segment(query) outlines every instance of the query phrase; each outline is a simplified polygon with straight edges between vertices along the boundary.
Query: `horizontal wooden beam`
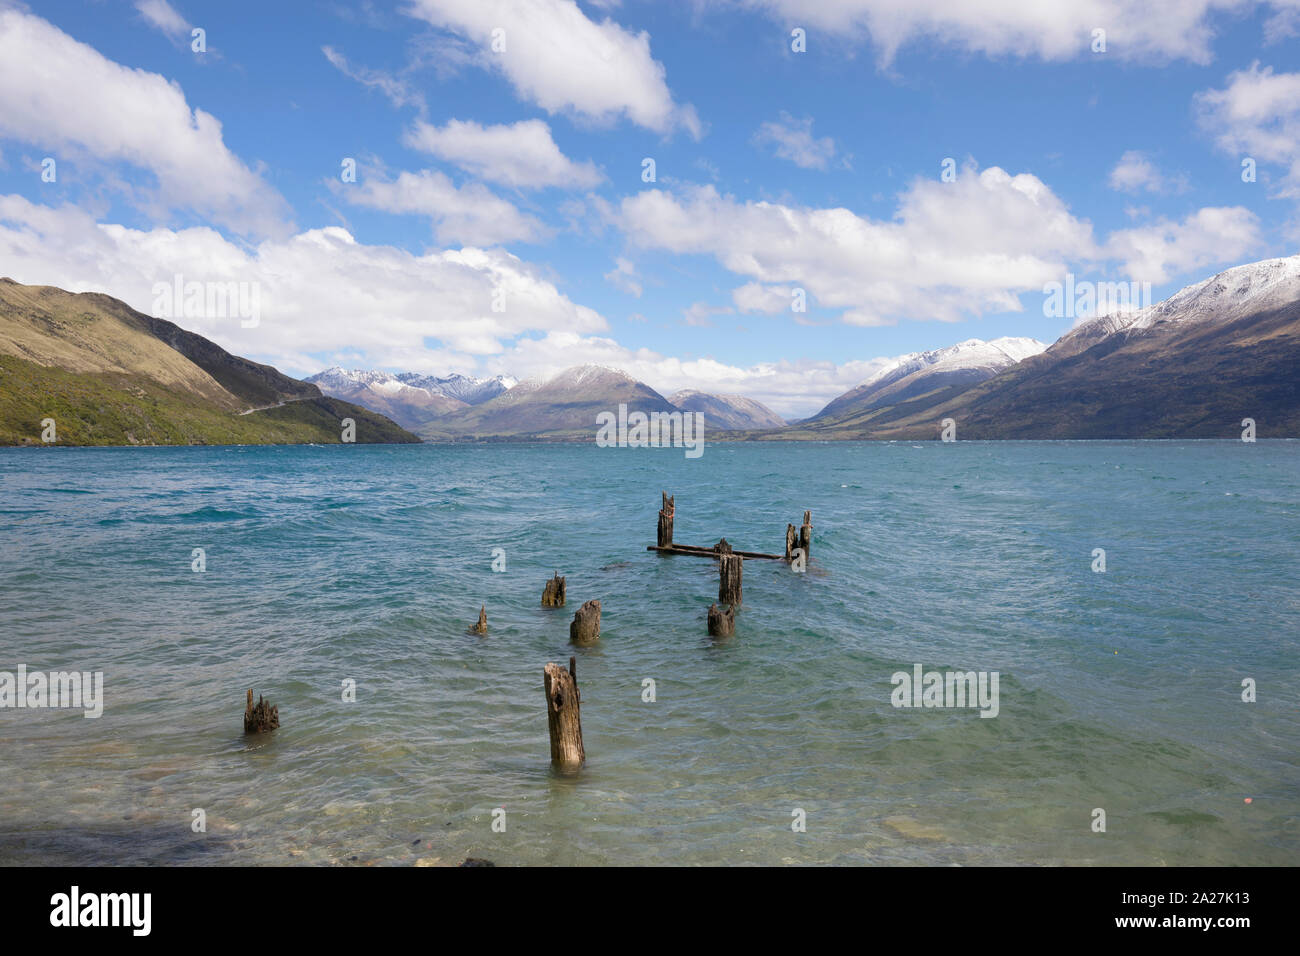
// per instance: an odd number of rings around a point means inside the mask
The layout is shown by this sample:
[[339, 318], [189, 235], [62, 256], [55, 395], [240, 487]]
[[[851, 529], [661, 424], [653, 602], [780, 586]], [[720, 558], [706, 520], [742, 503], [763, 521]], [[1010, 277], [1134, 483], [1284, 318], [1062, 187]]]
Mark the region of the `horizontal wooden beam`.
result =
[[[709, 557], [715, 558], [719, 557], [719, 552], [711, 548], [677, 544], [669, 546], [647, 546], [647, 551], [657, 551], [662, 553]], [[782, 555], [736, 550], [730, 552], [745, 558], [751, 558], [771, 560], [785, 560]]]

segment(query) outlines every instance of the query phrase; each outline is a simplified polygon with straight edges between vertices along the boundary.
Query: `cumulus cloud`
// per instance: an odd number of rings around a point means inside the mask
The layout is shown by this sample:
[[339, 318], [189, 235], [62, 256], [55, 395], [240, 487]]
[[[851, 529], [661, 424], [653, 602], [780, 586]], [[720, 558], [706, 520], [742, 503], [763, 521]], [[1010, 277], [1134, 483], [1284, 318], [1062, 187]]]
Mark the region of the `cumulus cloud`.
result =
[[152, 174], [157, 184], [145, 201], [172, 210], [190, 210], [240, 233], [262, 236], [288, 233], [288, 208], [283, 198], [224, 145], [221, 122], [205, 111], [190, 108], [180, 87], [159, 75], [119, 65], [40, 18], [14, 9], [0, 9], [0, 135], [104, 163], [125, 163]]
[[108, 293], [149, 314], [155, 283], [171, 283], [177, 274], [187, 281], [256, 283], [260, 293], [260, 324], [243, 329], [239, 320], [212, 316], [185, 317], [178, 322], [239, 354], [267, 360], [292, 373], [307, 374], [322, 367], [315, 355], [362, 355], [370, 365], [416, 369], [473, 368], [479, 357], [501, 353], [517, 336], [555, 332], [582, 334], [603, 331], [607, 323], [596, 311], [570, 301], [535, 267], [500, 249], [462, 248], [416, 255], [394, 247], [360, 243], [343, 228], [309, 230], [283, 240], [266, 240], [253, 247], [234, 243], [208, 228], [136, 230], [101, 222], [73, 206], [53, 208], [12, 195], [0, 196], [0, 273], [21, 282]]
[[[587, 17], [574, 0], [412, 0], [406, 12], [478, 46], [477, 64], [501, 72], [521, 99], [534, 103], [551, 113], [568, 113], [602, 125], [624, 118], [645, 128], [665, 134], [681, 127], [698, 140], [703, 130], [693, 107], [675, 103], [665, 79], [665, 68], [651, 56], [649, 33], [630, 33], [608, 17], [597, 23]], [[503, 29], [504, 51], [493, 52], [493, 30]]]
[[1168, 176], [1162, 173], [1146, 154], [1137, 150], [1130, 150], [1125, 152], [1110, 174], [1108, 180], [1111, 188], [1124, 192], [1135, 193], [1142, 191], [1157, 193], [1172, 191], [1181, 192], [1187, 189], [1187, 177], [1183, 174]]
[[404, 144], [453, 163], [481, 179], [516, 188], [560, 187], [565, 188], [591, 188], [602, 182], [605, 177], [591, 161], [577, 163], [563, 155], [553, 138], [548, 124], [537, 119], [514, 123], [483, 126], [476, 122], [451, 119], [445, 126], [439, 127], [420, 120], [405, 134]]
[[762, 284], [803, 288], [821, 307], [844, 310], [840, 318], [852, 325], [887, 325], [905, 316], [956, 321], [969, 314], [1020, 309], [1018, 294], [1036, 289], [1065, 272], [1065, 261], [1095, 255], [1091, 224], [1072, 215], [1064, 202], [1036, 177], [991, 168], [978, 172], [969, 167], [952, 183], [918, 179], [903, 196], [893, 221], [872, 220], [844, 208], [823, 209], [752, 201], [742, 202], [707, 185], [678, 191], [646, 190], [603, 209], [605, 217], [624, 230], [634, 246], [714, 256], [728, 270]]
[[643, 286], [639, 277], [634, 263], [624, 257], [617, 257], [614, 270], [604, 274], [604, 278], [618, 289], [639, 298], [643, 292]]
[[[891, 62], [902, 47], [918, 41], [936, 41], [961, 50], [995, 57], [1012, 56], [1057, 61], [1091, 56], [1092, 30], [1105, 29], [1107, 42], [1106, 56], [1122, 59], [1163, 60], [1181, 59], [1204, 65], [1212, 60], [1213, 18], [1217, 14], [1258, 7], [1288, 11], [1295, 0], [1256, 3], [1251, 0], [1180, 0], [1164, 3], [1135, 0], [992, 0], [975, 4], [967, 0], [817, 0], [732, 0], [740, 5], [764, 12], [782, 23], [822, 32], [821, 38], [810, 32], [810, 43], [871, 42], [883, 64]], [[1269, 29], [1280, 33], [1285, 27], [1274, 25]]]
[[481, 184], [471, 183], [458, 187], [444, 173], [422, 169], [418, 172], [403, 172], [394, 180], [388, 181], [367, 177], [358, 185], [331, 185], [352, 203], [393, 213], [427, 216], [432, 220], [435, 239], [444, 244], [494, 245], [515, 241], [536, 241], [548, 235], [549, 231], [540, 221], [519, 211], [513, 204], [497, 196]]
[[1117, 231], [1109, 236], [1106, 245], [1106, 257], [1120, 260], [1127, 275], [1133, 279], [1159, 284], [1197, 269], [1239, 260], [1263, 245], [1258, 218], [1244, 207], [1207, 207], [1189, 215], [1180, 222], [1165, 220], [1150, 225]]
[[1210, 90], [1197, 94], [1195, 101], [1200, 125], [1213, 137], [1217, 146], [1227, 153], [1252, 158], [1258, 162], [1282, 165], [1286, 170], [1277, 190], [1279, 196], [1300, 200], [1300, 73], [1275, 73], [1271, 67], [1261, 67], [1257, 60], [1248, 68], [1230, 74], [1224, 88]]
[[812, 134], [813, 121], [809, 116], [799, 121], [788, 113], [782, 111], [779, 121], [764, 122], [753, 138], [756, 145], [774, 145], [776, 157], [790, 161], [803, 168], [825, 170], [835, 157], [836, 147], [832, 137], [814, 138]]

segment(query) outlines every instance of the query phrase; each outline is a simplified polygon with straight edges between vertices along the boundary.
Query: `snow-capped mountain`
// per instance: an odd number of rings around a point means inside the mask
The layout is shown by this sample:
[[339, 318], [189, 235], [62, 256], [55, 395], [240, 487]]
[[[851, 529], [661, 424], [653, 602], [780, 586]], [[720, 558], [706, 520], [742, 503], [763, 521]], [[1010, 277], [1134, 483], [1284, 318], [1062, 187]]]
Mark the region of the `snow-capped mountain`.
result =
[[[472, 404], [438, 386], [444, 386], [462, 394], [487, 396], [478, 400], [484, 401], [501, 392], [512, 379], [500, 376], [494, 379], [480, 380], [457, 375], [442, 379], [405, 373], [397, 375], [381, 371], [353, 370], [333, 367], [304, 380], [316, 384], [324, 394], [350, 401], [385, 415], [406, 427], [414, 427], [467, 407]], [[416, 382], [429, 381], [429, 387]]]
[[943, 348], [901, 356], [886, 365], [860, 385], [832, 401], [809, 421], [854, 414], [887, 404], [894, 404], [937, 389], [955, 386], [968, 387], [991, 378], [1028, 357], [1044, 352], [1049, 346], [1032, 338], [1004, 337], [990, 341], [971, 339]]
[[514, 377], [506, 375], [498, 375], [492, 378], [480, 379], [454, 373], [450, 376], [442, 377], [406, 372], [395, 375], [398, 381], [411, 386], [425, 389], [473, 405], [481, 404], [514, 387], [518, 382]]
[[1205, 322], [1227, 323], [1242, 317], [1267, 312], [1300, 301], [1300, 254], [1290, 257], [1270, 259], [1234, 267], [1201, 282], [1188, 286], [1161, 302], [1134, 312], [1109, 314], [1083, 321], [1052, 346], [1052, 354], [1075, 354], [1118, 332], [1147, 330], [1169, 322], [1190, 325]]

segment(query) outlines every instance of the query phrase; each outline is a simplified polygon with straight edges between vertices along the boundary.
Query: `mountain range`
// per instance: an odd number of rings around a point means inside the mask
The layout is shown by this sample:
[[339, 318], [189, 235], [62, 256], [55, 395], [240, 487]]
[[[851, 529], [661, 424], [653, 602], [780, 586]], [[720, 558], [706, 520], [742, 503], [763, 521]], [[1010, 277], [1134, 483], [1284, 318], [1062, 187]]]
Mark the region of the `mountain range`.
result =
[[809, 418], [787, 424], [767, 407], [747, 397], [688, 389], [665, 396], [620, 370], [596, 365], [575, 366], [546, 381], [329, 369], [301, 381], [232, 354], [171, 322], [146, 316], [103, 294], [77, 294], [0, 279], [0, 443], [36, 443], [45, 417], [57, 420], [60, 442], [92, 444], [337, 441], [343, 417], [357, 421], [357, 441], [476, 440], [593, 440], [597, 415], [625, 405], [633, 411], [703, 413], [710, 439], [933, 439], [951, 418], [961, 439], [1237, 438], [1245, 418], [1256, 420], [1259, 437], [1300, 437], [1300, 255], [1240, 265], [1183, 289], [1155, 306], [1083, 320], [1050, 346], [1029, 338], [975, 339], [894, 359]]

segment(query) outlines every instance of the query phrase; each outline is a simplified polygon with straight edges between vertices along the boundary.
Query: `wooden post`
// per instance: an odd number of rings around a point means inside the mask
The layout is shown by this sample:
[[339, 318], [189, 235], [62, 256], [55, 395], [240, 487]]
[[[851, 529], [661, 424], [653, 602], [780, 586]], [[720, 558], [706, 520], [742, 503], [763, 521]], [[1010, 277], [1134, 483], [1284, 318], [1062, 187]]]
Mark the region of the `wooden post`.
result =
[[798, 546], [798, 534], [793, 524], [788, 524], [786, 533], [785, 556], [785, 560], [788, 562], [792, 560], [792, 553]]
[[731, 636], [734, 632], [735, 611], [734, 606], [728, 606], [725, 611], [721, 610], [715, 602], [710, 608], [708, 612], [707, 627], [709, 636], [720, 637]]
[[713, 550], [720, 555], [731, 555], [734, 551], [733, 547], [727, 542], [725, 538], [723, 538], [714, 546]]
[[743, 557], [732, 554], [725, 554], [720, 556], [720, 581], [718, 603], [736, 606], [740, 606], [742, 602], [742, 581]]
[[594, 599], [586, 602], [579, 608], [570, 626], [570, 634], [571, 642], [580, 645], [587, 645], [595, 643], [600, 637], [601, 601]]
[[577, 769], [583, 764], [585, 757], [580, 719], [580, 695], [576, 681], [576, 660], [571, 656], [569, 671], [554, 663], [547, 663], [544, 668], [544, 684], [547, 701], [547, 709], [551, 756], [552, 762], [566, 769]]
[[676, 497], [670, 498], [666, 492], [662, 492], [663, 503], [658, 518], [657, 541], [657, 547], [671, 546], [673, 542], [673, 524], [675, 509], [674, 501]]
[[481, 609], [477, 623], [470, 626], [469, 633], [485, 635], [488, 629], [487, 625], [487, 621], [484, 604]]
[[561, 607], [565, 605], [566, 599], [566, 579], [555, 572], [553, 578], [546, 583], [541, 601], [542, 607]]
[[259, 695], [258, 702], [254, 705], [252, 696], [253, 692], [249, 688], [246, 699], [246, 709], [244, 715], [244, 734], [260, 733], [276, 729], [280, 726], [277, 707], [272, 706]]
[[810, 556], [811, 534], [812, 529], [811, 520], [811, 512], [806, 510], [804, 513], [803, 524], [800, 530], [799, 543], [799, 547], [804, 551], [804, 560], [807, 561]]

